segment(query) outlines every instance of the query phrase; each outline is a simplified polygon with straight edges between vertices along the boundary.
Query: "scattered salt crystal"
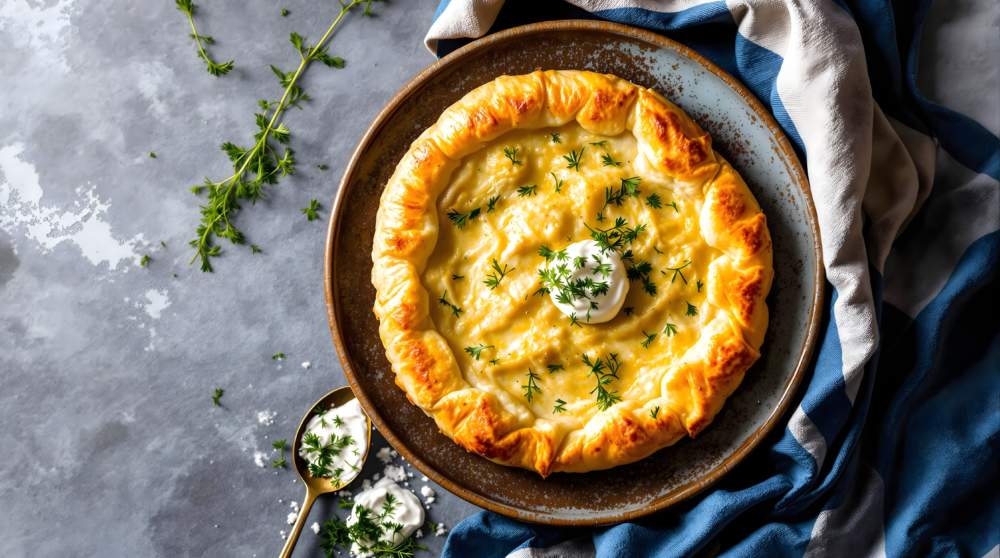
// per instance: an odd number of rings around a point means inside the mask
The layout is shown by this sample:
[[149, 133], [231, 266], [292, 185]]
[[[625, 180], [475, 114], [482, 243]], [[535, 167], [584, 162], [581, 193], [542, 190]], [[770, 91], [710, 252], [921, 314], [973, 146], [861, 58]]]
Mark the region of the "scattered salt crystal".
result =
[[313, 522], [310, 526], [310, 528], [314, 533], [318, 535], [320, 530], [320, 526], [318, 522]]
[[377, 473], [373, 475], [373, 479], [374, 481], [378, 481], [380, 477], [380, 474]]
[[435, 491], [429, 486], [425, 485], [420, 487], [420, 494], [425, 497], [432, 497], [436, 495]]
[[257, 417], [258, 423], [265, 426], [269, 426], [273, 424], [277, 413], [272, 411], [265, 410], [257, 412]]
[[350, 498], [353, 494], [351, 491], [347, 490], [340, 490], [339, 494], [341, 498]]
[[261, 468], [265, 467], [265, 463], [266, 455], [264, 452], [259, 451], [255, 451], [253, 456], [254, 462], [256, 466]]
[[435, 533], [433, 533], [437, 536], [442, 536], [446, 534], [447, 534], [447, 529], [444, 523], [440, 523], [435, 525]]
[[284, 540], [287, 538], [287, 534], [285, 530], [281, 530], [280, 533], [282, 540]]
[[404, 468], [400, 466], [387, 465], [384, 469], [383, 474], [388, 478], [396, 482], [403, 482], [406, 478], [406, 473]]
[[311, 366], [311, 362], [309, 361], [305, 361], [301, 363], [301, 367], [304, 369], [309, 369]]
[[391, 451], [390, 447], [382, 447], [376, 454], [376, 456], [382, 463], [387, 464], [392, 460]]
[[290, 525], [294, 524], [296, 522], [298, 515], [296, 512], [292, 512], [287, 515], [286, 519], [286, 523]]
[[406, 473], [406, 474], [408, 478], [412, 478], [414, 477], [413, 473], [409, 472]]
[[299, 512], [299, 506], [298, 502], [293, 500], [294, 501], [290, 501], [290, 506], [288, 506], [297, 512], [298, 510]]
[[429, 480], [430, 479], [426, 476], [422, 476], [421, 479], [422, 482], [428, 482]]
[[422, 529], [418, 529], [415, 534], [415, 537], [419, 539], [424, 537], [424, 534]]
[[390, 453], [394, 458], [399, 456], [399, 454], [396, 450], [392, 449], [390, 449]]

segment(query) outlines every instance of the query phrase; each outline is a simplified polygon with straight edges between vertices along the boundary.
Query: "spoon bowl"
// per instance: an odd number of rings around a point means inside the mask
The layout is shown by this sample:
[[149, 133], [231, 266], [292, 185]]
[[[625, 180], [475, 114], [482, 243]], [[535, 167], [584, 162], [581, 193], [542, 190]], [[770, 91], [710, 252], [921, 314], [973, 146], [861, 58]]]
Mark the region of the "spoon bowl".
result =
[[[290, 557], [308, 517], [310, 509], [318, 496], [339, 491], [359, 477], [360, 473], [347, 481], [336, 483], [333, 478], [315, 477], [309, 473], [308, 464], [298, 453], [307, 425], [319, 409], [327, 409], [344, 405], [355, 398], [350, 386], [342, 386], [329, 392], [312, 405], [299, 424], [292, 442], [291, 449], [293, 466], [306, 487], [306, 494], [295, 523], [287, 538], [280, 558]], [[366, 461], [371, 444], [371, 420], [365, 415], [367, 430], [366, 442], [361, 459], [362, 464]]]

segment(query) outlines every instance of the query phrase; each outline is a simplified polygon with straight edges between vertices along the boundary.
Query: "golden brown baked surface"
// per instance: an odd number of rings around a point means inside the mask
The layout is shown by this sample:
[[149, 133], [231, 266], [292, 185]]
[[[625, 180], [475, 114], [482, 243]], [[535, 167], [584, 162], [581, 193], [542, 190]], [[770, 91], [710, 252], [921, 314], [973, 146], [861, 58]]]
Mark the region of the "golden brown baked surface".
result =
[[[757, 358], [769, 319], [765, 300], [773, 276], [771, 244], [765, 217], [738, 173], [711, 148], [711, 138], [680, 109], [655, 92], [610, 75], [578, 71], [539, 71], [526, 75], [501, 77], [472, 91], [449, 108], [409, 147], [383, 192], [375, 230], [372, 273], [381, 338], [398, 385], [455, 443], [496, 462], [534, 470], [544, 476], [557, 471], [584, 472], [636, 461], [707, 426]], [[593, 230], [633, 231], [619, 249], [632, 280], [622, 312], [606, 323], [592, 324], [567, 318], [540, 289], [539, 270], [547, 264], [542, 246], [555, 250], [594, 236]]]

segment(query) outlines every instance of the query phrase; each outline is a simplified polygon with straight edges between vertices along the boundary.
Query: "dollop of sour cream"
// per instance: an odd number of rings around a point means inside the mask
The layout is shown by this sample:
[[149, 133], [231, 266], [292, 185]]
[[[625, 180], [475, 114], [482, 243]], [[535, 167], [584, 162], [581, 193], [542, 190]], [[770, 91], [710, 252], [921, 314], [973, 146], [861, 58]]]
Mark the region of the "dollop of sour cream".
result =
[[343, 405], [318, 412], [308, 422], [299, 445], [299, 456], [309, 464], [309, 473], [315, 476], [328, 477], [341, 484], [347, 484], [361, 472], [365, 450], [368, 444], [369, 429], [366, 416], [357, 400], [353, 399]]
[[[388, 506], [390, 511], [381, 521], [383, 525], [387, 523], [400, 524], [402, 528], [389, 535], [392, 544], [399, 544], [412, 534], [423, 525], [425, 518], [424, 509], [415, 494], [409, 490], [402, 488], [390, 479], [382, 477], [376, 484], [354, 496], [354, 505], [352, 512], [347, 521], [348, 526], [358, 523], [358, 507], [364, 507], [373, 514], [378, 515], [385, 513], [387, 502], [392, 501]], [[373, 541], [358, 541], [352, 545], [351, 554], [358, 557], [369, 556], [364, 547], [372, 545]]]
[[[602, 323], [613, 319], [623, 306], [629, 289], [629, 283], [622, 260], [616, 251], [603, 252], [598, 243], [592, 240], [582, 240], [567, 246], [548, 261], [545, 267], [551, 280], [543, 280], [552, 301], [564, 315], [574, 317], [580, 323]], [[572, 290], [571, 285], [584, 287]]]

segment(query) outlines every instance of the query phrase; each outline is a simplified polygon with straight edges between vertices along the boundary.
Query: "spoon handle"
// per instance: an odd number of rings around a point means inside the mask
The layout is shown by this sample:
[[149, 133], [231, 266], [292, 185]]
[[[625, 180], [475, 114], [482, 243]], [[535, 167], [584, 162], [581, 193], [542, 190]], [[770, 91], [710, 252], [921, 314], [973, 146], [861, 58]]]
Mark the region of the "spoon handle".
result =
[[306, 495], [295, 523], [290, 532], [286, 540], [284, 547], [281, 552], [280, 558], [290, 558], [293, 552], [302, 529], [306, 522], [311, 508], [317, 498], [318, 494], [307, 488]]

